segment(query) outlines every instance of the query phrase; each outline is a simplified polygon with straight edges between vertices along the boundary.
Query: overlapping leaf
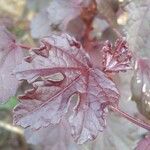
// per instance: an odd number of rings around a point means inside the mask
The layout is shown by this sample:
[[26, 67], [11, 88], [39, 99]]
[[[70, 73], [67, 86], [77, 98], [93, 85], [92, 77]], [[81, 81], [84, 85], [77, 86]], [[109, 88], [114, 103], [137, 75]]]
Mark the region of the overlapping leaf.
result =
[[150, 108], [149, 104], [150, 100], [150, 59], [140, 59], [137, 61], [136, 68], [136, 69], [133, 76], [131, 84], [132, 98], [137, 104], [138, 107], [141, 113], [149, 119], [150, 117]]
[[126, 27], [126, 32], [129, 45], [131, 50], [135, 51], [136, 52], [141, 56], [148, 57], [150, 57], [150, 50], [149, 52], [150, 46], [150, 41], [149, 43], [150, 35], [150, 20], [149, 22], [150, 14], [150, 4], [149, 0], [134, 0], [130, 2], [128, 6], [127, 4], [127, 9], [129, 13], [128, 23]]
[[7, 30], [6, 28], [2, 27], [0, 27], [0, 101], [3, 102], [7, 101], [10, 97], [15, 95], [19, 83], [15, 76], [11, 73], [13, 73], [13, 69], [20, 63], [21, 63], [23, 57], [23, 53], [21, 48], [16, 44], [15, 39]]
[[67, 25], [70, 20], [76, 18], [80, 13], [80, 9], [81, 9], [80, 5], [81, 1], [77, 0], [76, 1], [74, 0], [69, 1], [67, 0], [60, 0], [62, 1], [57, 0], [53, 0], [48, 7], [36, 16], [33, 20], [31, 24], [31, 33], [33, 37], [37, 38], [41, 37], [40, 38], [44, 36], [49, 35], [49, 33], [55, 33], [53, 32], [63, 31], [65, 30]]

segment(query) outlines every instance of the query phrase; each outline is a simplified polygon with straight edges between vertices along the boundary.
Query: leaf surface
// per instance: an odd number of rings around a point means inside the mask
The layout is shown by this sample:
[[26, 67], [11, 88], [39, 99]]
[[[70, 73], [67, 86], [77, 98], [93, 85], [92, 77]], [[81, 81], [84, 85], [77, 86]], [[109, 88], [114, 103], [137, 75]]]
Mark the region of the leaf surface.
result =
[[150, 136], [146, 136], [145, 138], [140, 141], [137, 145], [136, 150], [149, 150], [150, 148]]
[[133, 77], [132, 76], [131, 88], [132, 94], [132, 98], [137, 104], [138, 108], [143, 115], [149, 119], [150, 119], [150, 108], [149, 104], [150, 98], [150, 59], [140, 59], [138, 60], [137, 61], [136, 66]]
[[16, 44], [15, 39], [7, 30], [6, 28], [2, 27], [0, 27], [0, 101], [2, 102], [6, 102], [10, 97], [14, 96], [18, 87], [19, 83], [19, 82], [13, 74], [13, 69], [20, 63], [21, 63], [23, 57], [23, 53], [21, 48]]
[[128, 6], [127, 4], [127, 9], [129, 13], [128, 25], [126, 27], [127, 40], [129, 44], [130, 49], [136, 52], [141, 56], [148, 57], [150, 57], [150, 50], [149, 52], [150, 46], [150, 40], [149, 42], [150, 36], [150, 20], [149, 22], [150, 14], [150, 4], [149, 0], [134, 0], [130, 2]]
[[50, 33], [56, 33], [54, 32], [64, 31], [66, 28], [69, 21], [77, 17], [80, 13], [80, 1], [78, 0], [77, 1], [73, 0], [70, 1], [66, 0], [58, 1], [60, 0], [52, 0], [49, 6], [50, 7], [48, 7], [37, 15], [33, 20], [31, 24], [31, 33], [34, 38], [37, 38], [50, 35]]
[[128, 48], [126, 41], [122, 39], [118, 39], [115, 43], [114, 47], [113, 48], [112, 44], [108, 41], [105, 42], [105, 46], [103, 48], [104, 54], [103, 58], [104, 56], [104, 62], [103, 60], [104, 67], [104, 71], [107, 72], [115, 72], [124, 71], [128, 70], [132, 68], [131, 65], [131, 53]]
[[42, 128], [38, 130], [33, 130], [30, 128], [26, 129], [25, 132], [25, 136], [27, 140], [27, 142], [36, 145], [40, 145], [42, 148], [42, 150], [49, 150], [50, 147], [51, 149], [52, 150], [80, 150], [80, 146], [76, 144], [73, 140], [73, 139], [70, 134], [69, 126], [68, 122], [64, 119], [62, 119], [60, 123], [61, 124], [59, 124], [55, 126], [51, 126], [51, 125], [46, 128]]
[[[119, 94], [117, 89], [114, 83], [99, 69], [94, 67], [90, 61], [89, 57], [82, 47], [80, 43], [73, 38], [66, 34], [59, 35], [53, 35], [42, 40], [45, 45], [46, 49], [49, 49], [48, 57], [45, 57], [39, 54], [37, 55], [33, 50], [30, 59], [25, 59], [22, 64], [17, 67], [15, 71], [17, 76], [20, 80], [24, 79], [33, 84], [34, 88], [27, 92], [23, 95], [19, 97], [22, 102], [14, 109], [14, 121], [15, 123], [24, 127], [30, 127], [36, 129], [49, 126], [49, 124], [58, 124], [63, 116], [67, 113], [69, 107], [72, 102], [70, 97], [74, 94], [78, 94], [80, 98], [75, 101], [76, 103], [72, 112], [69, 118], [69, 122], [72, 130], [72, 135], [77, 143], [83, 143], [89, 140], [95, 139], [99, 131], [103, 131], [105, 127], [106, 123], [106, 119], [107, 109], [109, 105], [118, 105]], [[51, 75], [56, 73], [62, 73], [63, 79], [56, 80], [52, 80]]]

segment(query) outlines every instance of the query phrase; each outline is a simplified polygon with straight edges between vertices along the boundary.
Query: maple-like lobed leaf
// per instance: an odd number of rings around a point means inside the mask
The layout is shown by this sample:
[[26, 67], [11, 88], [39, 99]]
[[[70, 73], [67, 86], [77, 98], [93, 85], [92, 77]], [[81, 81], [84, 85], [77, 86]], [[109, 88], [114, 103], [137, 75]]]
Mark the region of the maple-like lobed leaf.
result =
[[138, 142], [136, 149], [137, 150], [149, 150], [150, 148], [150, 136], [149, 135], [145, 137], [144, 136], [144, 140], [143, 138], [142, 140]]
[[[114, 149], [115, 150], [119, 150], [123, 147], [128, 150], [129, 149], [133, 149], [139, 140], [141, 135], [145, 134], [147, 131], [143, 129], [142, 129], [126, 120], [116, 113], [112, 113], [107, 116], [107, 127], [104, 131], [104, 132], [99, 134], [97, 138], [92, 142], [88, 142], [81, 145], [79, 145], [75, 144], [72, 140], [73, 139], [70, 135], [70, 130], [67, 121], [62, 119], [60, 123], [54, 127], [49, 126], [45, 128], [41, 128], [38, 130], [33, 130], [29, 128], [28, 127], [25, 131], [25, 135], [28, 143], [31, 143], [36, 145], [39, 144], [43, 146], [42, 148], [44, 148], [41, 150], [49, 150], [49, 147], [51, 147], [51, 150], [53, 150], [53, 148], [57, 147], [57, 149], [61, 149], [68, 150], [78, 150], [89, 149], [93, 148], [94, 149], [105, 150], [110, 150]], [[121, 93], [124, 95], [120, 95], [126, 97], [125, 99], [121, 99], [120, 104], [123, 108], [121, 109], [125, 109], [129, 113], [134, 115], [137, 111], [135, 103], [130, 101], [126, 101], [126, 98], [129, 98], [123, 94], [125, 93]], [[129, 90], [129, 83], [127, 88], [120, 89], [123, 91], [127, 91], [128, 88]], [[123, 87], [125, 82], [127, 82], [126, 78], [123, 77]], [[129, 92], [128, 95], [130, 95]], [[67, 113], [70, 114], [70, 112]]]
[[19, 83], [19, 82], [13, 74], [13, 69], [22, 61], [23, 57], [23, 52], [21, 48], [16, 44], [15, 37], [10, 33], [9, 32], [5, 27], [0, 26], [0, 102], [6, 102], [10, 97], [14, 96], [18, 87]]
[[[15, 71], [17, 76], [20, 80], [26, 80], [30, 83], [33, 83], [33, 87], [30, 91], [26, 91], [24, 95], [20, 96], [20, 103], [14, 110], [14, 123], [15, 123], [24, 127], [30, 127], [36, 129], [49, 126], [51, 124], [58, 124], [63, 116], [67, 113], [69, 107], [72, 102], [70, 97], [75, 93], [79, 94], [79, 98], [77, 101], [72, 113], [69, 118], [70, 126], [72, 130], [72, 135], [77, 143], [81, 144], [89, 140], [95, 139], [99, 131], [103, 131], [106, 125], [106, 119], [107, 109], [109, 105], [118, 106], [119, 93], [114, 83], [99, 69], [94, 67], [91, 62], [89, 57], [82, 47], [80, 43], [73, 38], [66, 34], [59, 35], [53, 35], [43, 39], [42, 41], [47, 49], [49, 48], [49, 53], [48, 57], [43, 56], [39, 54], [37, 55], [33, 50], [30, 57], [30, 61], [24, 60], [21, 65], [18, 66]], [[53, 81], [50, 76], [56, 73], [60, 73], [63, 75], [63, 79], [59, 81]]]
[[39, 77], [42, 76], [53, 74], [59, 72], [63, 73], [65, 71], [69, 71], [74, 70], [78, 71], [83, 68], [87, 67], [89, 62], [87, 58], [88, 56], [87, 54], [85, 55], [84, 51], [80, 43], [79, 43], [73, 38], [66, 34], [64, 34], [61, 36], [53, 35], [47, 38], [45, 38], [41, 40], [45, 45], [46, 49], [50, 48], [49, 49], [49, 54], [48, 58], [44, 57], [39, 54], [37, 56], [37, 51], [36, 53], [34, 48], [32, 53], [31, 56], [27, 57], [27, 59], [23, 61], [23, 63], [17, 67], [14, 71], [14, 73], [16, 72], [17, 77], [19, 80], [26, 79], [30, 83], [32, 82]]
[[103, 55], [103, 61], [104, 71], [107, 72], [114, 72], [125, 71], [131, 69], [132, 69], [131, 64], [131, 53], [128, 48], [126, 41], [122, 39], [118, 39], [115, 43], [114, 48], [112, 45], [109, 41], [106, 41], [104, 46], [103, 49], [104, 54]]

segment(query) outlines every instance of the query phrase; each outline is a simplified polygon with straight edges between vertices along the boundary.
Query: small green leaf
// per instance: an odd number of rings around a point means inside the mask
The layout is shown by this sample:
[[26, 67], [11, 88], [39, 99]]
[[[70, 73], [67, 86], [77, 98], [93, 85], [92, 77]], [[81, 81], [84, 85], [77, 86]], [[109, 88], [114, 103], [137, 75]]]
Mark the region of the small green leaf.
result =
[[0, 107], [1, 108], [13, 109], [17, 104], [18, 102], [16, 97], [11, 97], [5, 104], [1, 104]]

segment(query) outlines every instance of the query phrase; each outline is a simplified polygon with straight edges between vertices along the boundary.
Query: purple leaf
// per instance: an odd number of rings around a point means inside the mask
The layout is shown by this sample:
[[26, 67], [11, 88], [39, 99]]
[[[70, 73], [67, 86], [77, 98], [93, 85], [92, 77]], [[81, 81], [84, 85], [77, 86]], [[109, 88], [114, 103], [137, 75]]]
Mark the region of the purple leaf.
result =
[[40, 145], [42, 148], [42, 150], [49, 150], [49, 147], [52, 150], [79, 150], [80, 148], [80, 146], [76, 144], [73, 140], [73, 139], [70, 134], [70, 130], [69, 125], [65, 119], [62, 119], [60, 123], [59, 124], [55, 126], [51, 126], [51, 125], [46, 128], [42, 128], [38, 130], [33, 130], [30, 128], [26, 129], [25, 132], [25, 136], [27, 140], [27, 142], [36, 145]]
[[113, 48], [112, 45], [109, 41], [106, 41], [104, 48], [103, 46], [104, 56], [104, 62], [103, 60], [104, 67], [104, 71], [107, 72], [114, 72], [125, 71], [131, 69], [131, 53], [128, 49], [128, 47], [125, 40], [121, 39], [118, 39], [115, 44]]
[[2, 102], [6, 102], [10, 97], [15, 95], [19, 83], [15, 76], [12, 74], [13, 69], [20, 63], [21, 63], [23, 57], [23, 53], [21, 48], [16, 44], [15, 39], [7, 30], [6, 28], [2, 27], [0, 27], [0, 101]]
[[[95, 139], [99, 131], [103, 131], [105, 127], [107, 109], [110, 104], [114, 106], [118, 105], [119, 94], [117, 89], [114, 83], [99, 69], [94, 67], [89, 58], [87, 54], [82, 47], [80, 43], [73, 38], [66, 34], [62, 34], [61, 36], [53, 35], [42, 40], [48, 50], [49, 47], [49, 54], [47, 58], [39, 54], [38, 56], [33, 50], [30, 61], [25, 60], [22, 64], [17, 67], [15, 71], [17, 76], [20, 80], [24, 79], [33, 84], [33, 89], [27, 92], [22, 96], [20, 96], [21, 103], [15, 108], [14, 113], [14, 122], [18, 125], [25, 127], [30, 127], [36, 129], [49, 126], [49, 124], [58, 124], [63, 116], [67, 113], [69, 107], [72, 102], [70, 97], [74, 94], [78, 94], [79, 98], [76, 102], [75, 101], [76, 105], [73, 110], [73, 114], [69, 118], [70, 125], [72, 130], [72, 134], [76, 142], [80, 144], [89, 140]], [[64, 77], [58, 80], [53, 80], [51, 76], [56, 73], [60, 73]]]
[[128, 3], [127, 7], [128, 15], [128, 22], [126, 26], [125, 27], [126, 31], [125, 33], [127, 36], [127, 40], [129, 44], [130, 49], [136, 53], [136, 55], [138, 55], [142, 57], [146, 57], [149, 58], [150, 56], [150, 36], [150, 20], [149, 22], [150, 14], [150, 4], [149, 0], [132, 0], [132, 1]]
[[[61, 31], [65, 31], [69, 22], [73, 19], [80, 15], [81, 7], [82, 5], [83, 7], [83, 3], [87, 3], [87, 1], [85, 2], [80, 1], [82, 0], [69, 0], [71, 1], [65, 0], [60, 1], [58, 0], [52, 0], [49, 6], [49, 7], [46, 8], [46, 10], [40, 12], [33, 20], [31, 24], [31, 33], [34, 38], [39, 38], [50, 35], [52, 33], [60, 32]], [[57, 13], [56, 11], [57, 9]]]
[[140, 141], [137, 145], [136, 150], [149, 150], [150, 148], [150, 136], [146, 136], [145, 138]]
[[142, 58], [144, 59], [140, 59], [136, 62], [136, 66], [134, 74], [132, 78], [131, 87], [132, 94], [132, 98], [137, 104], [138, 108], [143, 115], [149, 119], [150, 119], [150, 105], [149, 107], [150, 99], [150, 59], [146, 59]]

